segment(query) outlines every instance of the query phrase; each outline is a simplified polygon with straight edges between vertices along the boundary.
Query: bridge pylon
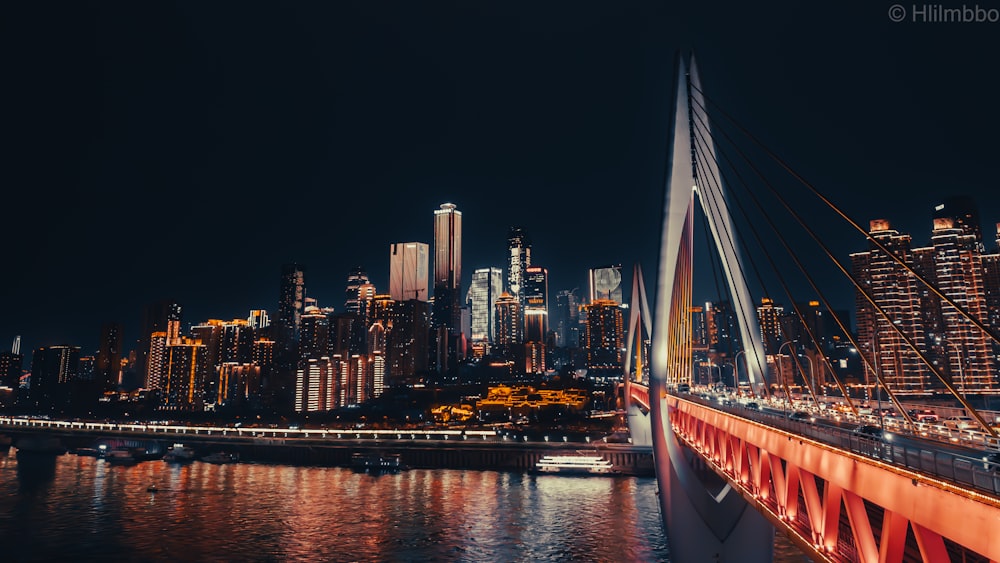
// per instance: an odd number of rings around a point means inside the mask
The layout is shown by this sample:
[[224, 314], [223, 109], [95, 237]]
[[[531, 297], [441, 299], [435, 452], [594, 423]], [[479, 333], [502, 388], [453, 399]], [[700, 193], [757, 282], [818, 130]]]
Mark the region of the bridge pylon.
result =
[[[723, 265], [747, 358], [747, 372], [753, 391], [763, 391], [765, 359], [755, 308], [744, 280], [732, 222], [721, 185], [699, 177], [698, 173], [719, 178], [697, 73], [692, 58], [690, 74], [682, 57], [680, 62], [670, 160], [666, 189], [654, 312], [652, 318], [651, 366], [649, 384], [651, 436], [658, 483], [660, 508], [669, 542], [671, 561], [679, 563], [712, 562], [770, 562], [773, 557], [774, 527], [728, 485], [710, 492], [691, 463], [697, 456], [688, 451], [673, 432], [666, 400], [669, 384], [690, 383], [693, 372], [690, 309], [692, 299], [694, 195], [697, 195]], [[698, 159], [699, 152], [708, 152], [704, 163]], [[695, 130], [701, 134], [693, 140]]]

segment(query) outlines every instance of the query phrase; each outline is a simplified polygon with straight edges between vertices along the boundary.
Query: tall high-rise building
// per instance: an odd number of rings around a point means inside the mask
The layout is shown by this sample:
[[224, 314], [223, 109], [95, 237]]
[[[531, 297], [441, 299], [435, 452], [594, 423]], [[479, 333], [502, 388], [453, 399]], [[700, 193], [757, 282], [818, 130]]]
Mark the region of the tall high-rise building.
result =
[[35, 350], [32, 357], [31, 374], [29, 380], [28, 404], [30, 408], [38, 410], [45, 410], [68, 403], [72, 384], [78, 382], [80, 355], [80, 347], [60, 345], [39, 348]]
[[507, 291], [520, 302], [520, 297], [527, 267], [531, 266], [531, 240], [522, 228], [514, 226], [509, 229], [508, 234]]
[[162, 390], [166, 388], [167, 344], [168, 343], [167, 332], [163, 331], [158, 331], [151, 334], [149, 351], [147, 365], [147, 371], [145, 387], [149, 389]]
[[209, 365], [207, 349], [199, 340], [182, 337], [166, 346], [165, 379], [162, 398], [165, 406], [175, 409], [201, 411], [204, 406], [206, 386], [210, 381], [212, 366]]
[[[931, 238], [935, 269], [933, 280], [940, 291], [980, 323], [986, 324], [989, 320], [982, 256], [976, 230], [949, 217], [935, 219]], [[996, 362], [992, 352], [992, 340], [960, 314], [956, 308], [941, 300], [942, 333], [934, 335], [943, 343], [953, 384], [962, 392], [975, 393], [1000, 393], [996, 373]]]
[[765, 297], [761, 299], [761, 305], [757, 307], [757, 316], [762, 335], [762, 340], [767, 354], [776, 354], [784, 339], [782, 332], [782, 319], [784, 315], [784, 307], [774, 303], [773, 299]]
[[951, 219], [954, 228], [959, 229], [963, 234], [972, 236], [973, 238], [970, 244], [976, 244], [977, 250], [982, 251], [983, 237], [978, 207], [972, 197], [959, 195], [947, 197], [934, 207], [933, 219]]
[[548, 329], [548, 272], [546, 268], [531, 266], [526, 269], [526, 274], [522, 294], [523, 313], [525, 321], [524, 341], [529, 342], [535, 342], [544, 343]]
[[561, 347], [574, 348], [579, 347], [579, 308], [580, 304], [576, 288], [569, 290], [562, 290], [556, 293], [553, 325], [554, 323], [557, 336], [557, 345]]
[[0, 386], [6, 386], [16, 391], [18, 389], [23, 368], [23, 356], [20, 352], [20, 335], [14, 339], [11, 351], [0, 353]]
[[256, 310], [251, 310], [248, 319], [247, 318], [249, 328], [255, 331], [258, 331], [266, 328], [271, 324], [266, 310], [258, 309]]
[[434, 357], [433, 366], [438, 372], [456, 374], [462, 355], [464, 338], [461, 332], [461, 306], [460, 302], [462, 231], [462, 214], [453, 203], [444, 203], [434, 213], [434, 296], [432, 312], [433, 342]]
[[428, 370], [428, 350], [430, 331], [430, 312], [427, 302], [412, 299], [407, 301], [384, 301], [380, 307], [387, 312], [388, 320], [383, 324], [389, 328], [386, 339], [389, 386], [404, 382]]
[[623, 365], [624, 345], [623, 319], [622, 310], [617, 301], [606, 299], [599, 299], [583, 307], [587, 310], [587, 321], [585, 337], [585, 348], [587, 355], [588, 369], [609, 372], [621, 371]]
[[520, 304], [517, 298], [505, 291], [500, 296], [495, 302], [496, 314], [496, 324], [495, 343], [497, 352], [500, 356], [517, 361], [523, 348], [523, 317]]
[[295, 411], [300, 413], [307, 412], [318, 412], [331, 410], [337, 407], [337, 390], [336, 365], [328, 356], [304, 358], [297, 369], [295, 392]]
[[288, 345], [298, 339], [298, 332], [300, 328], [301, 316], [304, 310], [306, 297], [305, 276], [305, 266], [295, 263], [284, 264], [281, 271], [279, 300], [275, 324], [279, 326], [276, 336], [279, 344]]
[[299, 347], [300, 363], [308, 359], [329, 356], [331, 326], [329, 317], [318, 307], [311, 306], [306, 308], [301, 318], [301, 325]]
[[96, 377], [101, 383], [104, 391], [114, 391], [120, 383], [123, 333], [121, 324], [112, 322], [103, 323], [101, 331], [101, 336], [95, 365]]
[[622, 302], [622, 283], [621, 264], [616, 265], [611, 265], [594, 268], [589, 271], [590, 301], [592, 303], [598, 300], [611, 300], [621, 304]]
[[[927, 368], [916, 354], [890, 326], [890, 322], [912, 339], [918, 349], [926, 349], [924, 328], [921, 322], [919, 282], [872, 242], [868, 251], [851, 254], [852, 275], [862, 288], [888, 315], [889, 321], [882, 317], [859, 291], [856, 297], [859, 346], [890, 387], [900, 393], [922, 393], [931, 391], [932, 383]], [[869, 238], [877, 241], [906, 263], [913, 263], [910, 235], [904, 235], [893, 229], [887, 220], [879, 219], [870, 222]], [[868, 373], [865, 378], [873, 384], [876, 380], [875, 374]]]
[[500, 268], [491, 267], [478, 269], [474, 271], [471, 284], [467, 296], [467, 300], [471, 307], [471, 341], [493, 343], [495, 335], [495, 302], [503, 291], [503, 274]]
[[434, 326], [447, 326], [451, 333], [460, 331], [459, 292], [461, 277], [462, 223], [462, 214], [453, 203], [444, 203], [434, 213]]
[[152, 333], [163, 332], [168, 340], [175, 340], [179, 338], [182, 319], [182, 306], [173, 299], [162, 299], [145, 307], [142, 318], [136, 357], [136, 373], [141, 380], [145, 381], [144, 387], [151, 388], [149, 381], [149, 360], [151, 351]]
[[364, 268], [360, 266], [355, 266], [351, 271], [348, 276], [345, 292], [345, 310], [352, 313], [359, 314], [362, 304], [362, 299], [360, 291], [361, 287], [370, 283], [368, 276]]
[[390, 295], [393, 300], [402, 301], [414, 299], [422, 301], [428, 301], [428, 245], [420, 242], [407, 242], [390, 244]]

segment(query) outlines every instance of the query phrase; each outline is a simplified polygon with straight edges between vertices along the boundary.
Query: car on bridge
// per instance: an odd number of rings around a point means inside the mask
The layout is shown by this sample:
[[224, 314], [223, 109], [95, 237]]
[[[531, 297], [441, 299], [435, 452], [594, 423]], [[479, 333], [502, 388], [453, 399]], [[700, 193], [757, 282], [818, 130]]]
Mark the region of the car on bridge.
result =
[[809, 413], [804, 411], [796, 411], [789, 414], [788, 419], [790, 420], [811, 423], [815, 423], [816, 417]]
[[925, 408], [920, 409], [912, 409], [908, 411], [908, 413], [911, 419], [916, 422], [937, 422], [939, 418], [938, 414], [933, 410]]
[[882, 427], [871, 425], [859, 425], [854, 431], [855, 434], [861, 436], [874, 439], [881, 440], [884, 433]]
[[1000, 452], [994, 451], [986, 451], [982, 459], [984, 463], [984, 468], [988, 470], [991, 469], [995, 472], [1000, 472]]
[[944, 419], [944, 425], [950, 429], [959, 430], [968, 430], [975, 429], [977, 426], [976, 422], [970, 416], [954, 416]]

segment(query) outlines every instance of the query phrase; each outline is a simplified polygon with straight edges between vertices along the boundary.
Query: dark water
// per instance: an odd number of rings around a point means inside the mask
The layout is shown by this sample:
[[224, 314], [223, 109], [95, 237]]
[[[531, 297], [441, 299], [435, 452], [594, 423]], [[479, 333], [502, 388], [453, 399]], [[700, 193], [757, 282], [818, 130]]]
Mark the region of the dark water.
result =
[[[323, 561], [669, 561], [669, 554], [656, 505], [656, 484], [654, 478], [538, 476], [485, 471], [413, 470], [393, 475], [371, 476], [340, 468], [245, 464], [173, 466], [156, 460], [129, 467], [113, 466], [94, 458], [65, 455], [57, 457], [15, 456], [13, 448], [8, 455], [0, 451], [0, 561]], [[799, 561], [792, 548], [779, 544], [779, 561]], [[160, 489], [154, 494], [145, 490], [153, 483]]]

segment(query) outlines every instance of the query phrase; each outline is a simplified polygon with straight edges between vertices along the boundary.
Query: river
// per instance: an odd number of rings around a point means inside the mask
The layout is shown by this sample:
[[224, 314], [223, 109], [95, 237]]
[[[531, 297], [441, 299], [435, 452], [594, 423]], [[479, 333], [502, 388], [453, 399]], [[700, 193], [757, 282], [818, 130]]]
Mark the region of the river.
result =
[[[219, 466], [200, 462], [182, 466], [152, 460], [133, 466], [113, 466], [94, 457], [19, 455], [12, 449], [0, 456], [0, 559], [7, 561], [401, 561], [534, 561], [669, 561], [669, 549], [661, 529], [654, 478], [618, 477], [572, 477], [485, 471], [423, 469], [373, 476], [343, 468], [242, 463]], [[776, 546], [776, 560], [786, 562], [806, 560], [781, 538]], [[153, 484], [158, 492], [146, 491]]]

